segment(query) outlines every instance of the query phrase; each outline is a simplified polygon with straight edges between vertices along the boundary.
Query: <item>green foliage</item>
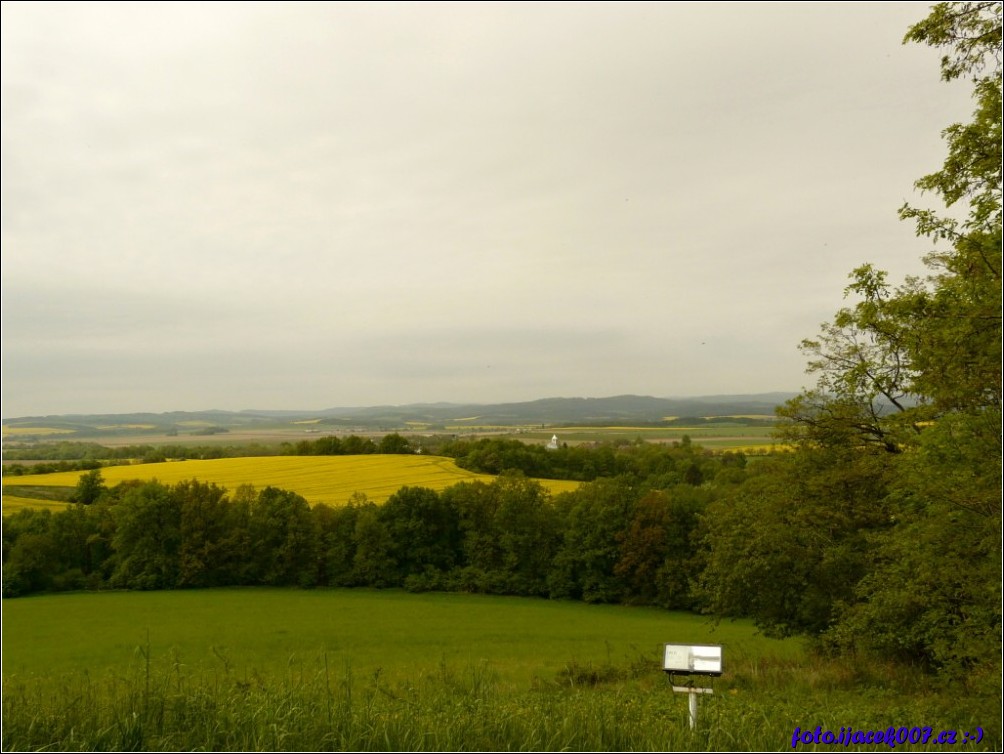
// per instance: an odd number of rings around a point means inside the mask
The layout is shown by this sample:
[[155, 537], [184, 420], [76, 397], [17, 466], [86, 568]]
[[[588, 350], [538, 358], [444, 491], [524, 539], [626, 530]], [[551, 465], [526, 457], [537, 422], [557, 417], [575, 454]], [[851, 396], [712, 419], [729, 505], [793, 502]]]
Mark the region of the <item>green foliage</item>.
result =
[[[56, 473], [65, 471], [86, 470], [92, 470], [101, 468], [101, 462], [94, 460], [83, 460], [81, 461], [59, 461], [26, 465], [19, 463], [3, 464], [2, 469], [2, 476], [17, 476]], [[9, 452], [5, 450], [3, 455], [7, 456]]]
[[255, 443], [225, 446], [162, 445], [155, 447], [146, 444], [110, 447], [90, 442], [61, 442], [37, 443], [27, 448], [12, 448], [3, 450], [7, 460], [46, 460], [54, 463], [23, 466], [11, 472], [4, 468], [4, 474], [28, 474], [51, 473], [70, 470], [99, 468], [103, 464], [129, 463], [137, 460], [146, 463], [163, 461], [167, 458], [178, 459], [202, 459], [213, 458], [270, 456], [278, 454], [278, 447], [268, 447]]
[[347, 455], [352, 455], [369, 454], [377, 452], [377, 446], [372, 440], [354, 435], [350, 435], [341, 439], [341, 444], [342, 454]]
[[177, 586], [182, 587], [206, 587], [232, 582], [240, 583], [244, 559], [248, 543], [248, 531], [246, 522], [240, 518], [241, 506], [230, 506], [226, 498], [226, 490], [216, 485], [206, 484], [194, 481], [176, 484], [173, 494], [181, 500], [181, 542], [179, 550], [179, 569]]
[[499, 474], [505, 471], [519, 471], [528, 476], [546, 476], [547, 458], [547, 450], [541, 446], [531, 445], [515, 440], [485, 438], [474, 442], [455, 443], [444, 450], [456, 459], [457, 465], [463, 468], [490, 474]]
[[534, 596], [548, 595], [547, 581], [552, 562], [560, 541], [560, 521], [556, 510], [549, 502], [547, 493], [540, 483], [516, 474], [503, 474], [493, 485], [498, 501], [494, 519], [494, 528], [499, 534], [499, 574], [502, 578], [504, 593]]
[[695, 580], [701, 569], [698, 557], [699, 518], [712, 497], [708, 490], [699, 490], [681, 483], [670, 490], [657, 490], [649, 492], [635, 504], [628, 528], [619, 535], [620, 555], [613, 572], [623, 579], [632, 600], [672, 609], [691, 609], [695, 604], [691, 582]]
[[[33, 445], [31, 448], [18, 448], [4, 449], [4, 457], [8, 460], [33, 460], [64, 461], [85, 460], [96, 461], [115, 457], [108, 448], [96, 443], [59, 441]], [[31, 473], [44, 473], [35, 471], [33, 467]]]
[[[826, 474], [807, 476], [807, 470], [784, 460], [774, 465], [760, 467], [759, 473], [737, 490], [710, 505], [706, 516], [702, 518], [706, 565], [701, 575], [698, 593], [708, 611], [720, 616], [750, 616], [770, 636], [787, 636], [800, 633], [817, 634], [829, 627], [839, 614], [838, 606], [841, 598], [851, 598], [854, 585], [866, 571], [868, 530], [883, 524], [882, 512], [872, 507], [872, 499], [857, 495], [853, 486]], [[863, 479], [868, 471], [860, 469]]]
[[3, 597], [14, 597], [50, 588], [52, 580], [52, 562], [57, 554], [49, 531], [52, 515], [48, 510], [23, 509], [4, 519], [3, 534]]
[[378, 444], [367, 438], [351, 435], [340, 438], [333, 435], [326, 436], [313, 440], [303, 440], [293, 445], [283, 442], [281, 449], [283, 453], [293, 455], [354, 455], [380, 453], [385, 454], [411, 454], [415, 452], [407, 438], [397, 433], [392, 433], [382, 437]]
[[409, 440], [398, 433], [394, 433], [383, 436], [377, 446], [377, 452], [384, 454], [412, 454], [414, 451]]
[[813, 357], [809, 369], [820, 373], [820, 391], [867, 402], [880, 395], [901, 411], [904, 395], [931, 406], [935, 416], [950, 411], [981, 411], [989, 406], [1000, 408], [1001, 390], [1001, 147], [1001, 3], [992, 2], [963, 2], [937, 4], [928, 18], [911, 28], [906, 40], [949, 48], [941, 63], [944, 80], [971, 77], [976, 108], [972, 122], [950, 126], [944, 133], [949, 153], [941, 169], [918, 180], [917, 187], [940, 196], [947, 208], [960, 204], [967, 217], [940, 216], [932, 210], [903, 206], [900, 217], [915, 220], [918, 234], [942, 245], [925, 258], [932, 273], [925, 279], [912, 278], [896, 289], [887, 285], [885, 273], [865, 265], [854, 271], [848, 292], [861, 298], [854, 307], [841, 310], [819, 339], [803, 344]]
[[577, 491], [565, 494], [560, 502], [565, 509], [563, 516], [565, 522], [562, 540], [549, 575], [550, 596], [581, 599], [587, 602], [619, 602], [626, 594], [620, 575], [614, 571], [621, 556], [621, 545], [626, 527], [631, 518], [636, 496], [629, 479], [602, 479], [580, 487]]
[[944, 80], [971, 79], [976, 107], [972, 120], [944, 130], [949, 153], [941, 169], [919, 180], [916, 187], [935, 194], [954, 211], [950, 216], [905, 205], [899, 213], [937, 246], [925, 259], [931, 274], [892, 287], [885, 273], [865, 264], [854, 271], [846, 293], [858, 302], [839, 311], [817, 338], [802, 342], [818, 387], [780, 408], [779, 439], [795, 448], [791, 457], [758, 469], [763, 473], [711, 506], [705, 521], [706, 566], [700, 581], [707, 608], [720, 614], [748, 615], [776, 634], [808, 633], [839, 649], [892, 656], [958, 677], [980, 666], [999, 672], [1001, 643], [1001, 3], [980, 2], [940, 3], [906, 38], [946, 49], [941, 70]]
[[443, 500], [456, 511], [461, 540], [462, 566], [454, 574], [454, 589], [471, 592], [495, 592], [495, 583], [501, 580], [495, 577], [501, 567], [502, 557], [495, 517], [499, 507], [499, 498], [487, 483], [476, 481], [452, 486], [443, 492]]
[[898, 461], [898, 474], [892, 479], [889, 500], [896, 521], [885, 536], [875, 539], [873, 570], [855, 587], [855, 598], [842, 609], [843, 619], [826, 637], [839, 647], [858, 645], [935, 667], [950, 675], [959, 675], [999, 657], [1001, 629], [1000, 468], [1000, 437], [988, 441], [986, 422], [999, 421], [954, 411], [924, 430], [915, 447]]
[[323, 586], [350, 586], [354, 584], [352, 576], [353, 564], [356, 549], [353, 538], [360, 510], [366, 504], [364, 500], [356, 500], [343, 507], [337, 508], [322, 504], [313, 507], [312, 512], [318, 528], [319, 550], [317, 584]]
[[251, 504], [248, 524], [252, 583], [273, 586], [311, 586], [316, 582], [317, 564], [318, 532], [308, 504], [302, 496], [292, 492], [266, 486]]
[[961, 510], [936, 504], [905, 517], [895, 528], [895, 535], [879, 538], [872, 560], [872, 569], [857, 583], [854, 596], [840, 610], [841, 618], [824, 636], [828, 644], [850, 651], [866, 651], [940, 669], [947, 675], [958, 677], [993, 666], [994, 649], [999, 647], [1001, 628], [1000, 608], [1001, 598], [999, 528], [985, 526], [985, 520]]
[[387, 527], [381, 519], [378, 508], [374, 505], [369, 505], [360, 510], [356, 516], [352, 539], [353, 546], [352, 577], [353, 584], [371, 586], [381, 588], [393, 586], [399, 583], [397, 565], [392, 556], [394, 545]]
[[511, 439], [485, 438], [475, 441], [458, 441], [444, 446], [440, 452], [455, 458], [458, 466], [483, 473], [498, 474], [508, 471], [518, 471], [530, 477], [587, 481], [628, 475], [641, 479], [673, 473], [679, 468], [681, 476], [672, 478], [671, 484], [682, 480], [685, 473], [689, 483], [698, 486], [703, 483], [707, 472], [714, 473], [697, 447], [684, 434], [680, 444], [667, 444], [621, 441], [583, 444], [572, 446], [565, 445], [553, 450]]
[[106, 490], [100, 470], [101, 469], [94, 469], [81, 476], [73, 496], [72, 501], [86, 505], [89, 505], [98, 501], [101, 496]]
[[401, 585], [409, 576], [417, 576], [428, 570], [446, 574], [461, 558], [459, 519], [456, 511], [433, 490], [419, 487], [403, 487], [379, 508], [379, 520], [385, 526], [392, 545], [388, 558], [395, 563], [398, 571], [395, 583]]
[[181, 502], [168, 487], [157, 482], [149, 482], [126, 490], [119, 504], [113, 509], [116, 523], [113, 541], [115, 567], [110, 580], [111, 586], [139, 589], [165, 589], [177, 586], [180, 564], [178, 556], [181, 544]]

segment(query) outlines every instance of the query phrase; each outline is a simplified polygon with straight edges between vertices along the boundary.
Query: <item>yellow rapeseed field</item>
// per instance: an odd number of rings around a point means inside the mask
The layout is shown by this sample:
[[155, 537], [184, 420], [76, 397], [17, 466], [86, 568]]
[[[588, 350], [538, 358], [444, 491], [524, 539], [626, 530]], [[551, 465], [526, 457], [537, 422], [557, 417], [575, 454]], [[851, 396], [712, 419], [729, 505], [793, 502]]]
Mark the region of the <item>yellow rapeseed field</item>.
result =
[[3, 514], [13, 513], [23, 508], [45, 509], [49, 509], [53, 511], [60, 511], [66, 508], [67, 504], [66, 502], [55, 500], [47, 500], [32, 498], [13, 496], [4, 494], [2, 500]]
[[[250, 484], [259, 489], [272, 486], [295, 491], [311, 503], [345, 504], [355, 492], [363, 493], [373, 502], [382, 503], [403, 486], [418, 486], [441, 490], [459, 482], [477, 480], [491, 482], [494, 477], [460, 469], [450, 458], [418, 455], [355, 455], [351, 456], [291, 456], [182, 461], [107, 467], [102, 469], [103, 480], [110, 486], [129, 480], [157, 480], [166, 484], [195, 479], [220, 485], [232, 491], [243, 484]], [[3, 486], [75, 486], [82, 472], [64, 472], [52, 474], [6, 477]], [[550, 480], [539, 480], [552, 494], [578, 488], [579, 482]], [[9, 513], [7, 495], [4, 495], [4, 510]]]

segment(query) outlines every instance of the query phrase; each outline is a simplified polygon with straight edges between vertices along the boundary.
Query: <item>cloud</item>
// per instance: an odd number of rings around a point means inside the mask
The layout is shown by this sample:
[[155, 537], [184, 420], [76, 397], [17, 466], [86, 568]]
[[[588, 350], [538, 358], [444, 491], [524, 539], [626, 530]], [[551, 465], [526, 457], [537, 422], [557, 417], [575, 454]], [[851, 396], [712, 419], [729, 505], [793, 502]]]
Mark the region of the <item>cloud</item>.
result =
[[967, 113], [966, 92], [938, 82], [936, 54], [899, 43], [907, 27], [928, 13], [924, 3], [839, 6], [761, 3], [730, 8], [681, 4], [500, 5], [266, 4], [121, 5], [3, 5], [3, 178], [4, 413], [46, 413], [55, 405], [90, 410], [317, 406], [455, 399], [498, 401], [547, 395], [676, 394], [794, 389], [805, 382], [796, 346], [839, 306], [847, 272], [866, 260], [901, 274], [919, 272], [923, 248], [894, 216], [917, 178], [941, 160], [940, 130]]

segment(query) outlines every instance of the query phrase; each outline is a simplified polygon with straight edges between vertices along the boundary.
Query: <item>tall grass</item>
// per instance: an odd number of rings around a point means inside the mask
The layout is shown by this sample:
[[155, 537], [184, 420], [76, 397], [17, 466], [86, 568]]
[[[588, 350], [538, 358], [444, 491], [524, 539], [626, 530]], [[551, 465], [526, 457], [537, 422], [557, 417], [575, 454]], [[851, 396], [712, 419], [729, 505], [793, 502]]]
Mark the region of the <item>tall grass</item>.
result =
[[[2, 725], [2, 750], [405, 750], [412, 751], [505, 750], [790, 750], [794, 728], [877, 730], [900, 726], [985, 732], [981, 743], [955, 746], [955, 750], [1000, 750], [1000, 679], [975, 674], [966, 685], [947, 687], [918, 670], [866, 660], [822, 658], [791, 641], [767, 641], [744, 623], [711, 625], [697, 616], [647, 609], [513, 598], [352, 590], [233, 589], [170, 592], [73, 594], [26, 598], [4, 602]], [[714, 694], [701, 697], [698, 728], [689, 730], [686, 696], [673, 693], [660, 668], [661, 640], [724, 644], [726, 674], [713, 682]], [[890, 751], [888, 745], [838, 747]], [[797, 749], [835, 750], [833, 746], [798, 745]]]
[[[514, 689], [489, 663], [448, 664], [406, 676], [387, 677], [380, 668], [360, 673], [347, 663], [334, 667], [324, 655], [302, 664], [291, 657], [284, 671], [265, 676], [235, 670], [223, 655], [212, 668], [191, 669], [178, 656], [153, 657], [148, 644], [137, 648], [136, 660], [124, 675], [79, 675], [54, 686], [17, 678], [4, 679], [2, 750], [189, 750], [292, 751], [296, 750], [461, 751], [790, 750], [794, 727], [867, 730], [930, 725], [937, 729], [985, 730], [982, 742], [964, 747], [982, 752], [1001, 749], [999, 710], [990, 698], [968, 699], [962, 710], [953, 694], [933, 693], [923, 676], [903, 670], [891, 680], [880, 671], [849, 676], [838, 662], [819, 660], [815, 672], [793, 660], [744, 661], [701, 702], [698, 728], [689, 730], [685, 699], [671, 692], [653, 657], [620, 664], [583, 665], [572, 661], [557, 678]], [[841, 749], [890, 751], [887, 745], [838, 747]], [[904, 750], [944, 750], [944, 746], [897, 745]], [[833, 750], [833, 746], [798, 745], [798, 749]]]

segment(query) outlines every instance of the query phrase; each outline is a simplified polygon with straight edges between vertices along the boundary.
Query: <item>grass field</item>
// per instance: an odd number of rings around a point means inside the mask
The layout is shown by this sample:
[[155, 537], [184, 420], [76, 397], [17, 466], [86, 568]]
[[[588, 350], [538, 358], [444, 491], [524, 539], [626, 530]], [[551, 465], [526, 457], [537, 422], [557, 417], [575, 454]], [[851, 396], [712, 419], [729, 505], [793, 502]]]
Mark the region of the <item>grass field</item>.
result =
[[747, 622], [714, 624], [699, 616], [661, 610], [512, 597], [363, 590], [231, 589], [134, 592], [77, 593], [4, 600], [3, 667], [4, 676], [53, 677], [86, 669], [93, 674], [114, 670], [135, 661], [137, 647], [148, 643], [155, 657], [201, 668], [217, 668], [223, 656], [240, 673], [282, 674], [291, 664], [312, 663], [326, 653], [329, 662], [340, 668], [347, 663], [360, 673], [381, 672], [398, 681], [433, 671], [445, 661], [452, 665], [487, 663], [513, 688], [529, 688], [535, 678], [550, 680], [570, 661], [598, 664], [629, 661], [642, 657], [655, 661], [664, 642], [724, 643], [730, 656], [772, 656], [792, 659], [804, 656], [799, 643], [764, 639]]
[[[218, 484], [232, 490], [243, 484], [251, 484], [258, 488], [273, 486], [297, 492], [311, 503], [346, 504], [354, 492], [364, 492], [370, 500], [381, 504], [403, 486], [420, 486], [440, 490], [460, 482], [478, 480], [489, 482], [495, 477], [462, 470], [449, 458], [415, 455], [361, 455], [357, 456], [294, 456], [199, 460], [107, 467], [101, 471], [108, 486], [132, 479], [148, 480], [156, 479], [167, 485], [193, 479]], [[4, 487], [48, 486], [74, 487], [83, 472], [61, 472], [52, 474], [7, 477], [3, 481]], [[579, 482], [540, 480], [553, 493], [576, 489]], [[8, 513], [6, 497], [4, 495], [4, 511]]]
[[[308, 750], [489, 751], [756, 750], [791, 751], [794, 728], [833, 730], [951, 730], [982, 733], [979, 742], [956, 747], [897, 745], [894, 750], [1000, 750], [999, 695], [976, 694], [962, 683], [948, 689], [917, 672], [873, 662], [835, 661], [811, 655], [798, 642], [766, 640], [745, 623], [711, 624], [701, 617], [651, 609], [515, 598], [357, 590], [230, 589], [168, 592], [67, 594], [5, 600], [3, 640], [3, 750]], [[664, 641], [722, 644], [725, 673], [701, 700], [697, 731], [688, 730], [685, 695], [672, 693], [658, 663]], [[838, 750], [892, 751], [887, 744], [840, 746]], [[833, 745], [799, 744], [797, 750], [833, 751]]]

